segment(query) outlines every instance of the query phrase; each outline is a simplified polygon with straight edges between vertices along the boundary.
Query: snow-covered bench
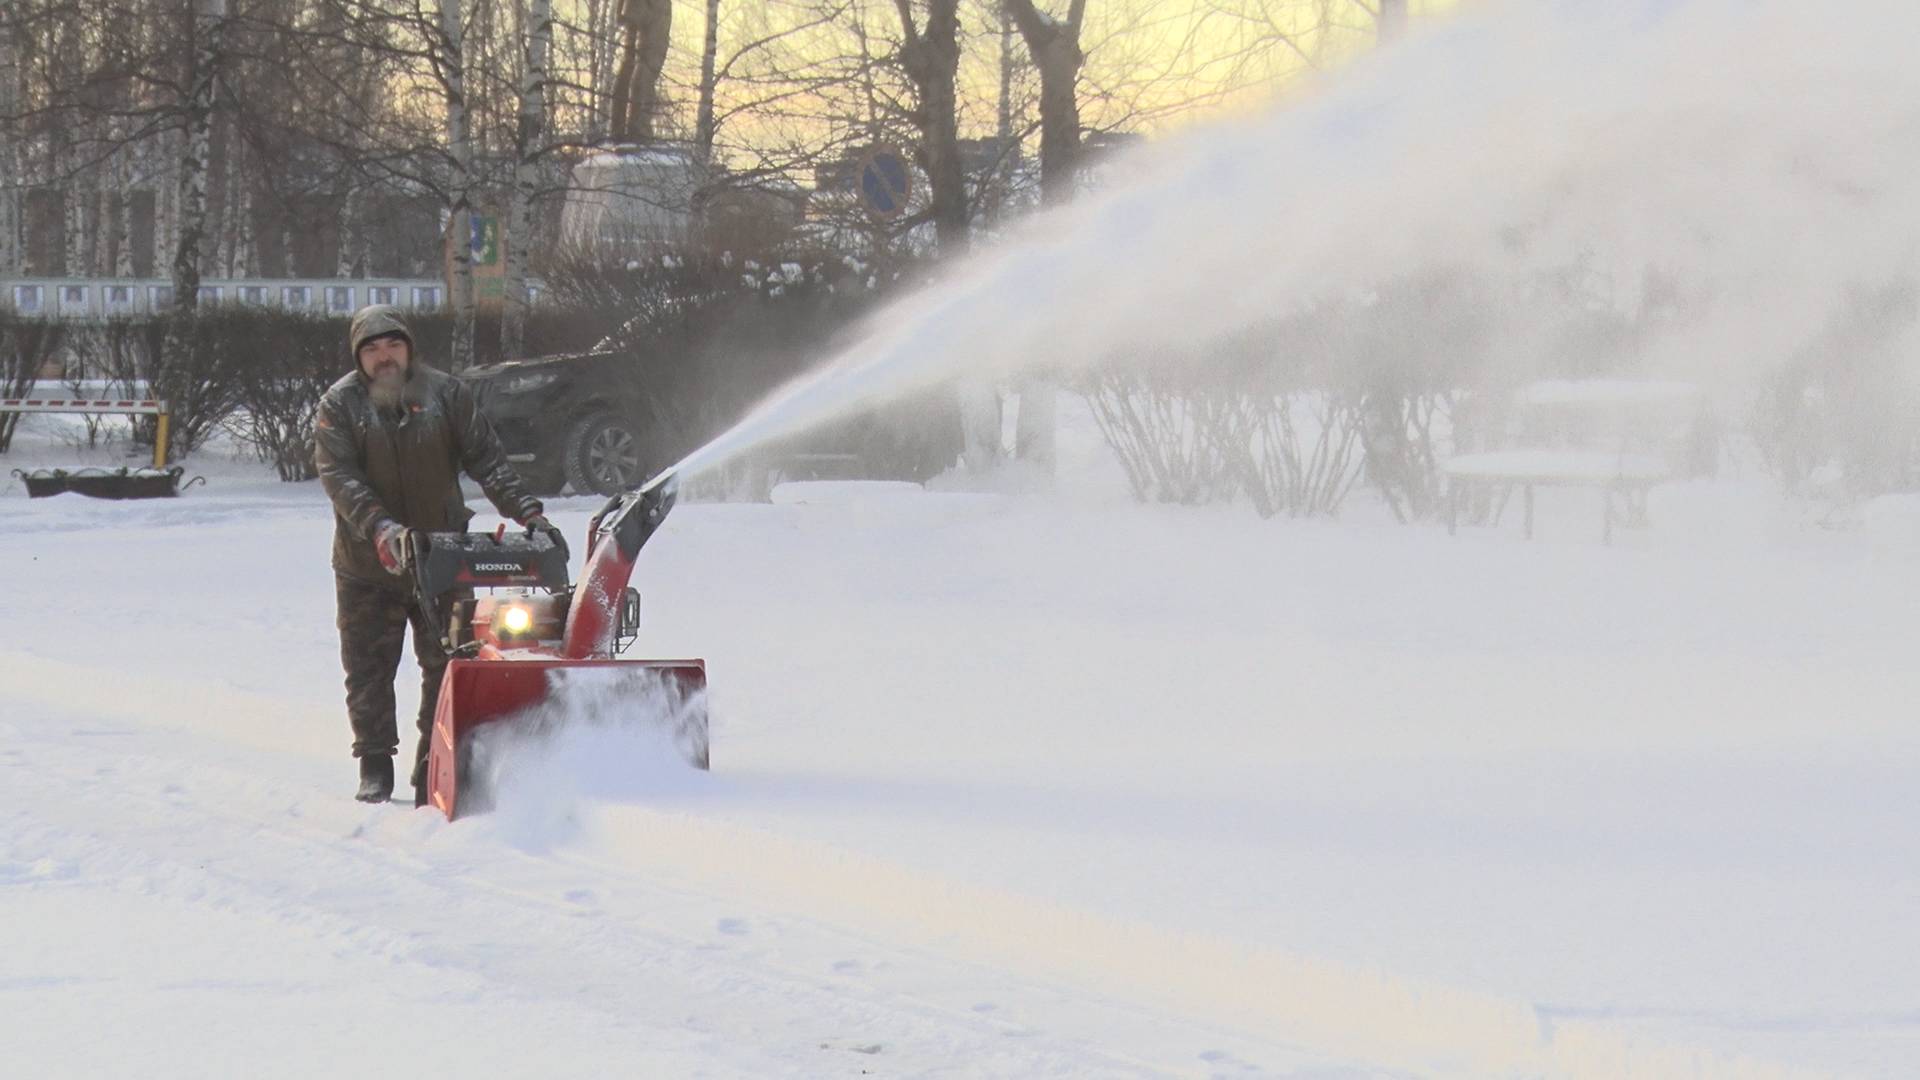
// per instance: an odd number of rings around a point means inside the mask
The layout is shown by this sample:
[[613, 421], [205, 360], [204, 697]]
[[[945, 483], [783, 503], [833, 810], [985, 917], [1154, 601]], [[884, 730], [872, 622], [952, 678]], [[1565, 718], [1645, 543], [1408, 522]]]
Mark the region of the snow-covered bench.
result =
[[1515, 487], [1523, 492], [1525, 536], [1532, 538], [1536, 486], [1590, 487], [1601, 493], [1603, 539], [1610, 543], [1615, 523], [1645, 524], [1647, 490], [1675, 474], [1668, 454], [1683, 450], [1698, 430], [1702, 398], [1700, 388], [1684, 382], [1626, 379], [1543, 380], [1522, 388], [1512, 400], [1519, 430], [1507, 432], [1529, 446], [1456, 455], [1441, 465], [1447, 480], [1446, 516], [1451, 535], [1469, 501], [1482, 494], [1492, 501], [1492, 519], [1497, 524]]
[[1532, 539], [1536, 486], [1577, 486], [1594, 488], [1602, 493], [1603, 540], [1610, 543], [1616, 520], [1644, 524], [1647, 489], [1668, 478], [1672, 471], [1663, 460], [1654, 457], [1574, 450], [1509, 450], [1459, 455], [1442, 464], [1448, 480], [1446, 514], [1449, 535], [1454, 533], [1463, 508], [1476, 491], [1484, 490], [1497, 499], [1493, 519], [1497, 523], [1514, 488], [1523, 491], [1524, 535]]

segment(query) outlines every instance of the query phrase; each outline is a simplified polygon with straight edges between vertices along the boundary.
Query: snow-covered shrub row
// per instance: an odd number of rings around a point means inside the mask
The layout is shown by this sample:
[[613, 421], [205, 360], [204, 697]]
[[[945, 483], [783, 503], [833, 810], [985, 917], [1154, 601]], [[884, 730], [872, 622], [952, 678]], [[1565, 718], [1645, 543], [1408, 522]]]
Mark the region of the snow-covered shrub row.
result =
[[[324, 390], [352, 367], [347, 345], [348, 318], [245, 308], [222, 308], [202, 316], [211, 361], [232, 377], [235, 399], [222, 424], [232, 435], [255, 449], [263, 461], [273, 464], [282, 481], [304, 481], [316, 476], [311, 456], [313, 408]], [[524, 339], [535, 355], [583, 347], [582, 335], [561, 312], [538, 308], [528, 316]], [[426, 362], [445, 369], [453, 335], [453, 315], [441, 312], [409, 314], [417, 354]], [[475, 343], [492, 346], [482, 352], [489, 360], [498, 354], [497, 312], [489, 311], [479, 320]], [[216, 358], [226, 352], [224, 365]]]
[[[167, 350], [168, 317], [117, 318], [85, 328], [70, 341], [68, 369], [102, 377], [131, 397], [135, 387], [145, 387], [144, 395], [166, 401], [170, 408], [169, 449], [174, 457], [190, 453], [221, 425], [238, 404], [245, 363], [252, 355], [250, 343], [233, 340], [231, 323], [210, 312], [192, 321], [184, 331], [189, 347], [183, 350]], [[157, 434], [155, 417], [135, 417], [133, 427], [135, 444], [151, 446]]]
[[1913, 333], [1920, 318], [1920, 288], [1908, 280], [1856, 288], [1823, 333], [1797, 350], [1789, 360], [1761, 381], [1748, 428], [1763, 463], [1790, 493], [1831, 495], [1847, 502], [1889, 493], [1920, 491], [1920, 380], [1913, 364]]
[[[16, 397], [38, 376], [62, 378], [70, 387], [102, 389], [110, 397], [158, 397], [170, 405], [170, 445], [175, 456], [189, 453], [222, 427], [274, 465], [283, 480], [311, 479], [311, 412], [322, 391], [350, 368], [347, 318], [235, 305], [203, 307], [187, 331], [188, 349], [166, 351], [167, 317], [130, 317], [87, 323], [21, 318], [0, 312], [0, 391]], [[529, 343], [553, 351], [586, 344], [564, 312], [537, 311], [525, 332]], [[421, 357], [443, 367], [452, 330], [450, 314], [412, 314], [411, 318]], [[130, 430], [135, 446], [151, 446], [156, 435], [154, 417], [133, 417]], [[5, 450], [16, 417], [0, 413], [0, 453]]]
[[1365, 397], [1306, 385], [1283, 385], [1268, 372], [1191, 362], [1173, 365], [1134, 356], [1112, 361], [1089, 372], [1079, 383], [1101, 433], [1122, 464], [1135, 497], [1141, 501], [1190, 505], [1231, 500], [1243, 494], [1262, 517], [1335, 515], [1360, 476]]
[[[65, 335], [65, 326], [56, 320], [39, 317], [24, 317], [0, 309], [0, 397], [24, 397], [44, 366], [57, 358]], [[0, 454], [8, 450], [19, 419], [19, 414], [0, 413]]]
[[[1087, 371], [1078, 384], [1140, 500], [1189, 504], [1245, 497], [1262, 516], [1334, 515], [1352, 488], [1363, 482], [1401, 521], [1429, 520], [1443, 510], [1443, 463], [1455, 453], [1500, 449], [1516, 434], [1516, 391], [1540, 379], [1661, 379], [1664, 361], [1655, 343], [1712, 310], [1712, 296], [1693, 295], [1655, 275], [1637, 285], [1640, 301], [1630, 311], [1595, 299], [1608, 290], [1577, 260], [1570, 266], [1500, 279], [1444, 268], [1404, 276], [1361, 293], [1311, 298], [1289, 312], [1249, 319], [1245, 328], [1224, 339], [1141, 342]], [[1723, 401], [1754, 403], [1738, 436], [1791, 492], [1837, 496], [1848, 502], [1890, 492], [1920, 490], [1920, 369], [1913, 364], [1912, 333], [1920, 323], [1920, 285], [1898, 281], [1859, 287], [1821, 335], [1780, 350], [1784, 362], [1758, 357], [1708, 392]], [[1674, 464], [1687, 475], [1711, 474], [1730, 437], [1708, 407], [1694, 418]]]
[[1451, 446], [1457, 404], [1486, 379], [1485, 351], [1479, 347], [1477, 283], [1460, 275], [1434, 274], [1392, 283], [1366, 295], [1319, 299], [1287, 314], [1256, 319], [1227, 339], [1132, 351], [1095, 368], [1082, 383], [1101, 429], [1125, 467], [1137, 498], [1190, 504], [1245, 496], [1261, 516], [1333, 516], [1361, 478], [1371, 485], [1402, 520], [1420, 520], [1436, 513], [1440, 504], [1440, 463]]
[[1244, 402], [1225, 387], [1202, 385], [1201, 368], [1155, 363], [1160, 357], [1120, 356], [1088, 374], [1080, 384], [1101, 433], [1122, 464], [1135, 497], [1141, 501], [1191, 505], [1231, 498], [1242, 479], [1228, 453]]
[[249, 360], [237, 366], [238, 407], [225, 419], [224, 427], [239, 440], [253, 447], [263, 460], [273, 464], [281, 480], [291, 482], [316, 478], [312, 454], [313, 421], [318, 397], [348, 369], [345, 319], [248, 311], [238, 322], [254, 324]]

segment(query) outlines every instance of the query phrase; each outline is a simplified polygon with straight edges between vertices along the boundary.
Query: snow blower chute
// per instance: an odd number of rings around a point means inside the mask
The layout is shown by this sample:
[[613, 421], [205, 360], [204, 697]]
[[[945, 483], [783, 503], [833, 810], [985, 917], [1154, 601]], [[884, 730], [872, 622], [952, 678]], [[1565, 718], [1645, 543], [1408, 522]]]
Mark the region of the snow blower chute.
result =
[[[696, 768], [708, 768], [705, 667], [703, 660], [625, 660], [617, 657], [637, 636], [640, 594], [627, 585], [636, 556], [674, 504], [677, 486], [670, 475], [658, 478], [640, 491], [615, 497], [593, 518], [581, 582], [569, 585], [566, 553], [545, 535], [512, 533], [412, 533], [407, 566], [424, 611], [447, 614], [442, 636], [452, 656], [436, 702], [428, 767], [428, 800], [450, 819], [477, 805], [471, 754], [475, 729], [542, 704], [577, 672], [604, 668], [634, 681], [632, 722], [663, 725], [681, 755]], [[443, 605], [449, 592], [495, 589]]]

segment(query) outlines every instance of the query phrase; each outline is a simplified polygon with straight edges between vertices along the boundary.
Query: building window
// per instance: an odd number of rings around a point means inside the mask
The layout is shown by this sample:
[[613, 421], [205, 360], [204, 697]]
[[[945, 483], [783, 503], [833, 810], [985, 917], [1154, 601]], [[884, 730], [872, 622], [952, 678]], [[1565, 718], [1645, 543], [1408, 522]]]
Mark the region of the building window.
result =
[[242, 303], [254, 305], [265, 305], [267, 301], [267, 289], [262, 286], [240, 286], [238, 290], [238, 298]]
[[376, 286], [368, 288], [368, 304], [379, 304], [392, 305], [398, 302], [398, 287], [380, 287]]
[[312, 302], [310, 287], [302, 286], [287, 286], [282, 289], [282, 301], [284, 306], [290, 309], [304, 309], [310, 307]]
[[174, 303], [174, 289], [170, 286], [149, 286], [149, 304], [152, 311], [159, 312], [171, 308]]
[[42, 302], [42, 291], [40, 286], [23, 286], [14, 286], [13, 294], [15, 309], [22, 313], [32, 314], [41, 312]]
[[326, 289], [327, 308], [329, 312], [339, 314], [347, 314], [353, 311], [353, 288], [348, 286], [333, 286]]
[[105, 290], [105, 297], [107, 306], [110, 311], [123, 312], [130, 310], [133, 304], [133, 288], [129, 286], [107, 286]]
[[87, 306], [87, 296], [88, 290], [86, 286], [69, 286], [61, 286], [61, 306], [63, 310], [83, 311]]
[[208, 304], [217, 304], [221, 302], [223, 291], [222, 287], [214, 286], [200, 286], [197, 291], [197, 299], [199, 303]]
[[537, 302], [541, 294], [541, 288], [537, 285], [530, 282], [525, 286], [528, 304], [532, 304]]
[[413, 308], [423, 310], [437, 310], [441, 305], [441, 289], [437, 287], [414, 287], [412, 291]]

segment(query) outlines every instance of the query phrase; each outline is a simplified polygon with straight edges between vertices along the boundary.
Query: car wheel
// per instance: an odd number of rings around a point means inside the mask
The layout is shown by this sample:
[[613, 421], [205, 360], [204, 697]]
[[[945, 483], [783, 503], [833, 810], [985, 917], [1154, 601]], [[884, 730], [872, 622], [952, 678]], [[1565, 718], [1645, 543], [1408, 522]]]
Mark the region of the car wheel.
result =
[[641, 435], [636, 426], [611, 412], [590, 414], [576, 423], [567, 442], [565, 458], [566, 475], [577, 493], [591, 492], [603, 495], [621, 494], [633, 490], [650, 478], [647, 471], [651, 464]]

